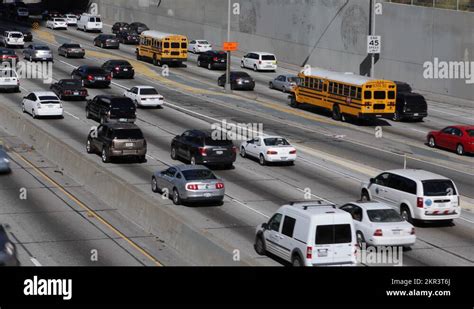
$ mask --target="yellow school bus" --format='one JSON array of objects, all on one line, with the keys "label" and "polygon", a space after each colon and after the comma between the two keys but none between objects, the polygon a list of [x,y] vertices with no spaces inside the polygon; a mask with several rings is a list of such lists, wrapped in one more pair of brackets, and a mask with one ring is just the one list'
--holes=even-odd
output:
[{"label": "yellow school bus", "polygon": [[137,47],[136,52],[137,60],[150,61],[155,65],[160,65],[173,63],[179,65],[183,64],[181,63],[187,60],[187,54],[188,40],[186,36],[166,33],[152,30],[141,32],[139,44]]},{"label": "yellow school bus", "polygon": [[293,93],[290,97],[292,107],[297,107],[301,104],[308,104],[320,107],[331,111],[333,119],[343,121],[348,117],[354,117],[360,119],[371,119],[381,117],[392,117],[395,111],[396,97],[396,85],[393,81],[375,79],[350,73],[344,73],[336,72],[320,69],[306,69],[298,75],[299,79],[298,85],[293,88]]}]

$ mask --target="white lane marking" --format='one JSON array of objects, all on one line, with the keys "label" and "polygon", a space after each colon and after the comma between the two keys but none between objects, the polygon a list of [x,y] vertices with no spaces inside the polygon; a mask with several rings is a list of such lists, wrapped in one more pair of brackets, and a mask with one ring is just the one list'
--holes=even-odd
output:
[{"label": "white lane marking", "polygon": [[429,133],[428,132],[413,128],[410,128],[411,130],[425,134]]},{"label": "white lane marking", "polygon": [[150,155],[146,154],[146,158],[147,157],[154,160],[159,161],[157,159]]},{"label": "white lane marking", "polygon": [[74,118],[77,120],[80,120],[80,118],[66,111],[63,112]]},{"label": "white lane marking", "polygon": [[226,194],[231,200],[232,201],[245,207],[262,216],[266,218],[270,218],[271,217],[253,208],[238,200]]},{"label": "white lane marking", "polygon": [[468,222],[474,224],[474,221],[467,219],[461,215],[458,219],[460,219]]},{"label": "white lane marking", "polygon": [[36,258],[32,257],[30,259],[33,264],[38,267],[42,266],[38,260]]},{"label": "white lane marking", "polygon": [[466,117],[461,115],[458,115],[450,113],[440,110],[432,108],[429,109],[440,113],[446,114],[451,116],[465,118],[471,120],[471,121],[474,120],[474,118],[470,117]]}]

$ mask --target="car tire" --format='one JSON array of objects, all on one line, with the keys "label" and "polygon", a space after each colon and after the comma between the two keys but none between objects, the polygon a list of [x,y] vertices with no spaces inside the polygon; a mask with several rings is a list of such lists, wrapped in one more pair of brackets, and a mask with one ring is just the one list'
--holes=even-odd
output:
[{"label": "car tire", "polygon": [[208,68],[207,66],[208,70],[212,70],[212,64],[210,63],[208,63]]},{"label": "car tire", "polygon": [[104,46],[104,45],[101,41],[100,46],[103,50]]},{"label": "car tire", "polygon": [[102,149],[101,154],[101,158],[103,163],[108,163],[110,162],[110,158],[107,150],[105,146],[103,146]]},{"label": "car tire", "polygon": [[241,147],[240,154],[241,157],[244,158],[246,157],[246,151],[244,147]]},{"label": "car tire", "polygon": [[29,57],[29,61],[32,62],[33,62],[33,59],[31,55]]},{"label": "car tire", "polygon": [[37,118],[36,114],[34,110],[34,109],[33,107],[31,114],[32,118],[35,119]]},{"label": "car tire", "polygon": [[192,165],[196,165],[196,159],[194,155],[192,155],[190,159],[190,164]]},{"label": "car tire", "polygon": [[356,240],[360,250],[361,248],[362,250],[362,245],[367,242],[365,242],[365,238],[363,234],[361,233],[363,232],[357,231],[356,234]]},{"label": "car tire", "polygon": [[338,105],[334,105],[332,111],[332,118],[337,121],[340,121],[341,119],[341,115],[340,110]]},{"label": "car tire", "polygon": [[270,89],[274,89],[274,86],[272,82],[269,82],[269,87]]},{"label": "car tire", "polygon": [[262,256],[266,255],[266,253],[265,244],[263,240],[263,236],[261,235],[257,235],[254,246],[254,248],[257,253],[258,254]]},{"label": "car tire", "polygon": [[66,59],[67,58],[69,58],[69,53],[67,51],[65,54]]},{"label": "car tire", "polygon": [[436,147],[436,142],[434,137],[432,136],[430,136],[428,140],[428,143],[429,147],[434,148]]},{"label": "car tire", "polygon": [[201,67],[201,62],[199,59],[197,62],[197,66],[200,67]]},{"label": "car tire", "polygon": [[395,111],[395,112],[392,117],[392,120],[397,122],[401,120],[400,115],[398,111]]},{"label": "car tire", "polygon": [[244,63],[245,62],[241,61],[241,68],[242,68],[246,67],[244,65]]},{"label": "car tire", "polygon": [[173,203],[176,205],[180,205],[182,201],[181,202],[181,198],[177,189],[175,188],[173,188],[173,197],[172,195]]},{"label": "car tire", "polygon": [[145,163],[147,162],[146,157],[146,155],[144,155],[136,157],[138,158],[138,162],[141,163]]},{"label": "car tire", "polygon": [[86,115],[86,119],[91,119],[90,113],[88,109],[87,108],[85,113]]},{"label": "car tire", "polygon": [[102,124],[103,124],[107,123],[107,119],[105,115],[103,115],[102,117],[101,115],[100,122]]},{"label": "car tire", "polygon": [[254,65],[254,68],[253,68],[255,72],[258,72],[258,68],[257,65]]},{"label": "car tire", "polygon": [[296,101],[296,97],[294,96],[295,95],[291,96],[290,102],[290,106],[293,108],[297,108],[299,107],[299,103]]},{"label": "car tire", "polygon": [[265,166],[267,163],[263,154],[260,154],[259,159],[259,164],[263,166]]},{"label": "car tire", "polygon": [[299,254],[295,254],[292,258],[292,266],[295,267],[302,267],[303,265],[303,263],[301,257],[300,258]]},{"label": "car tire", "polygon": [[152,177],[151,186],[152,192],[156,193],[160,193],[160,189],[159,189],[157,181],[155,177],[154,176]]},{"label": "car tire", "polygon": [[462,144],[458,144],[456,147],[456,153],[461,156],[464,155],[464,146]]},{"label": "car tire", "polygon": [[414,220],[413,219],[410,211],[408,207],[409,206],[403,205],[400,208],[400,214],[403,219],[412,224]]},{"label": "car tire", "polygon": [[363,191],[362,189],[361,197],[361,201],[370,201],[370,196],[368,192],[366,192],[368,191],[364,189]]},{"label": "car tire", "polygon": [[171,151],[171,158],[174,160],[178,160],[177,150],[175,146],[172,146]]},{"label": "car tire", "polygon": [[282,92],[285,93],[287,93],[287,91],[285,86],[282,87]]},{"label": "car tire", "polygon": [[86,148],[86,152],[89,154],[93,153],[92,145],[91,140],[90,138],[87,139]]}]

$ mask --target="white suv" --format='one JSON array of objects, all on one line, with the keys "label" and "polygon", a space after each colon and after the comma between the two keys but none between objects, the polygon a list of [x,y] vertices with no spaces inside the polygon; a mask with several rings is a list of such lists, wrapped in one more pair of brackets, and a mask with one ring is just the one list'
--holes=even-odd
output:
[{"label": "white suv", "polygon": [[18,47],[23,48],[24,46],[24,34],[18,31],[6,31],[3,33],[2,44],[6,47]]},{"label": "white suv", "polygon": [[77,22],[77,28],[78,30],[89,31],[97,31],[102,32],[103,24],[100,16],[93,15],[89,14],[82,14]]},{"label": "white suv", "polygon": [[408,169],[386,171],[371,179],[369,183],[362,184],[361,200],[367,200],[376,199],[385,201],[399,208],[401,216],[406,220],[412,223],[414,219],[425,220],[442,220],[451,221],[452,219],[459,218],[461,213],[459,193],[453,181],[443,176],[422,170]]},{"label": "white suv", "polygon": [[332,204],[318,200],[316,201],[292,202],[279,208],[277,212],[271,217],[268,223],[264,223],[257,227],[256,232],[255,249],[258,254],[263,255],[267,253],[271,253],[289,262],[294,266],[352,265],[356,264],[356,236],[352,218],[350,214],[337,208]]},{"label": "white suv", "polygon": [[3,68],[5,69],[0,69],[0,89],[9,91],[10,90],[14,91],[15,92],[20,92],[20,84],[16,71],[10,68]]},{"label": "white suv", "polygon": [[241,68],[249,68],[255,71],[276,71],[277,67],[277,61],[276,56],[270,53],[260,52],[251,52],[243,56],[241,60]]}]

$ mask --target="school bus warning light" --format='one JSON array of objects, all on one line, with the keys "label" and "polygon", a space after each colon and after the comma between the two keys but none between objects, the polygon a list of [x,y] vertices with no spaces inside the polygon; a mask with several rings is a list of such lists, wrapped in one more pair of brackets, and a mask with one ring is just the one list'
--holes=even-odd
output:
[{"label": "school bus warning light", "polygon": [[224,42],[223,45],[223,50],[226,51],[234,51],[238,50],[238,46],[239,46],[238,42]]}]

